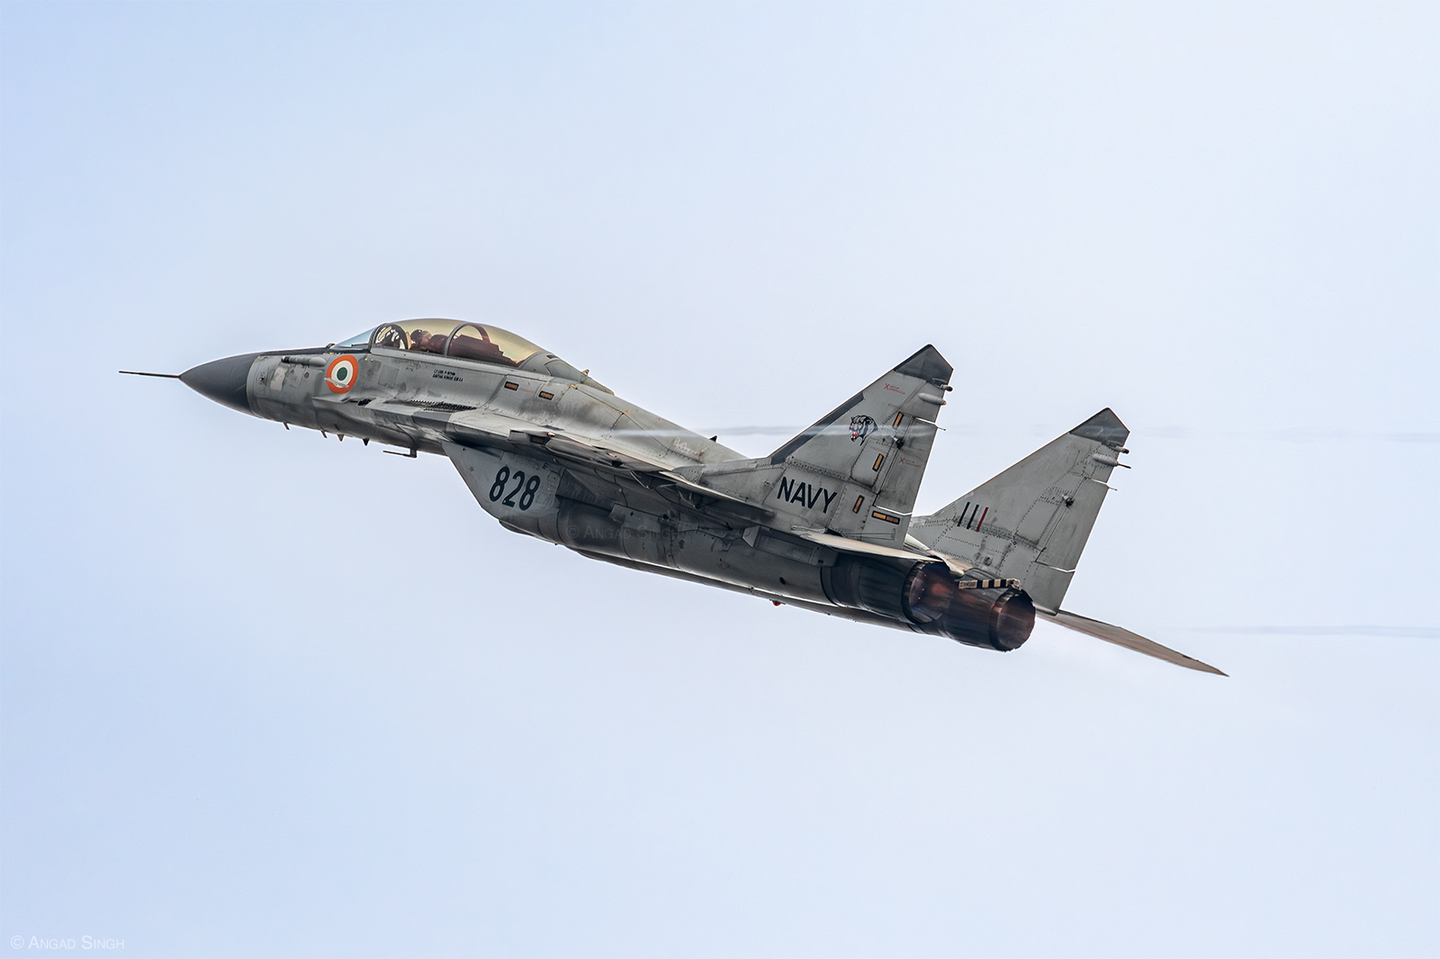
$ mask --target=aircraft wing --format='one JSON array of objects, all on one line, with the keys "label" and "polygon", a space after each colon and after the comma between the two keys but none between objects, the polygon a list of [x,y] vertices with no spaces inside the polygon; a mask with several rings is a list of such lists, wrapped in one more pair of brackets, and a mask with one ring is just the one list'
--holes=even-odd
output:
[{"label": "aircraft wing", "polygon": [[1224,676],[1228,675],[1214,667],[1143,637],[1127,629],[1062,610],[1053,613],[1037,607],[1037,616],[1067,628],[1182,667]]}]

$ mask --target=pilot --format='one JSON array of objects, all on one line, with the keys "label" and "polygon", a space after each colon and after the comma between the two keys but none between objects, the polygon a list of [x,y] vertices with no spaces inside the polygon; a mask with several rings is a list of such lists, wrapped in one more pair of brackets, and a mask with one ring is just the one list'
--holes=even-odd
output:
[{"label": "pilot", "polygon": [[410,334],[412,349],[440,354],[444,352],[446,337],[436,333],[431,333],[424,330],[415,330]]}]

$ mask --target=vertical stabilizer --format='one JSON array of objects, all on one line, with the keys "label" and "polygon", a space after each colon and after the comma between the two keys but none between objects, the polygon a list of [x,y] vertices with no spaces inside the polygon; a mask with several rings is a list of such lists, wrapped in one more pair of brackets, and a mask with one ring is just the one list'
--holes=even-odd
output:
[{"label": "vertical stabilizer", "polygon": [[927,345],[771,454],[769,464],[784,469],[770,500],[786,500],[785,488],[837,489],[837,501],[819,525],[839,535],[900,546],[903,542],[936,433],[936,421],[953,368],[933,346]]},{"label": "vertical stabilizer", "polygon": [[709,488],[748,500],[776,513],[776,528],[819,532],[896,548],[903,547],[918,491],[936,434],[936,419],[943,404],[953,368],[933,346],[925,346],[770,454],[757,460],[728,462],[679,471]]},{"label": "vertical stabilizer", "polygon": [[1058,610],[1109,487],[1107,483],[1128,438],[1128,429],[1108,407],[933,515],[916,518],[909,532],[929,547],[994,576],[1019,579],[1038,608]]}]

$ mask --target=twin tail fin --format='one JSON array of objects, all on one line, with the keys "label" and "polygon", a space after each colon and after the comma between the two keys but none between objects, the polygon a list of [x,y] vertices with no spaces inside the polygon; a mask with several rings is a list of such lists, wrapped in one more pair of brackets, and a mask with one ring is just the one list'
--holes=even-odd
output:
[{"label": "twin tail fin", "polygon": [[1107,482],[1120,460],[1130,431],[1108,407],[934,514],[915,519],[910,533],[928,547],[999,577],[1019,579],[1038,608],[1058,611],[1109,487]]}]

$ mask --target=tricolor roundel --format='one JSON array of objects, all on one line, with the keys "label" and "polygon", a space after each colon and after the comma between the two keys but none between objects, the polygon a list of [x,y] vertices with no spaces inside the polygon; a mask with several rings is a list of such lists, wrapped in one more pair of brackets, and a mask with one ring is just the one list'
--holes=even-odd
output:
[{"label": "tricolor roundel", "polygon": [[348,392],[354,385],[357,378],[358,366],[356,358],[352,355],[347,354],[338,357],[331,362],[327,368],[325,380],[326,384],[332,393],[341,394]]}]

